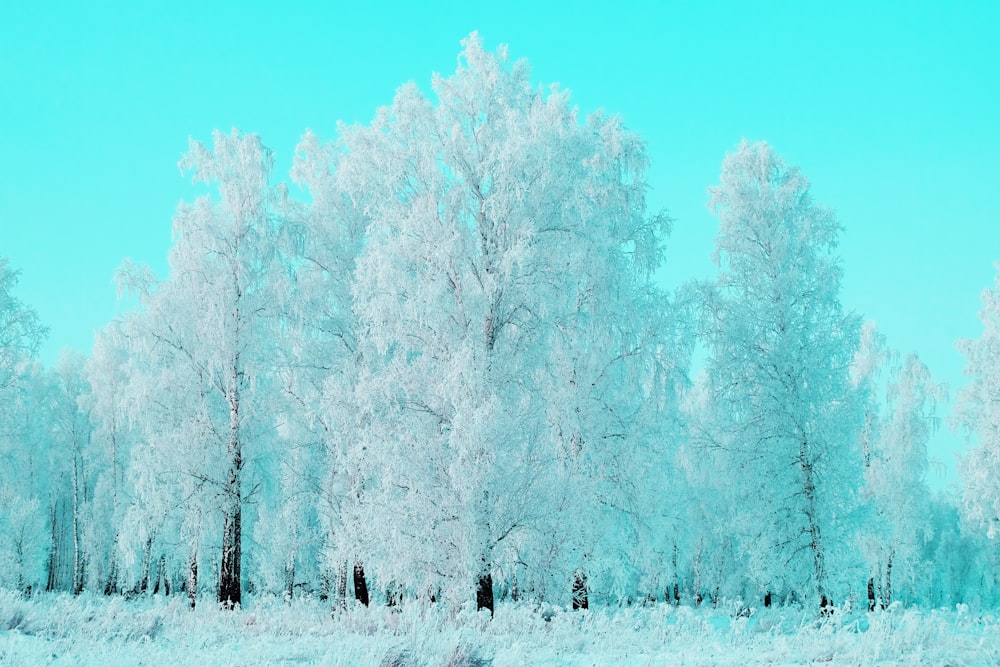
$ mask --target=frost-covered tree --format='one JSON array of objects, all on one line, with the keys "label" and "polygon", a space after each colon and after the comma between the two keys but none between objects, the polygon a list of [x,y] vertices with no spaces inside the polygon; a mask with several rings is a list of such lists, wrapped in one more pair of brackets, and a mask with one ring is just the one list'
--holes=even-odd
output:
[{"label": "frost-covered tree", "polygon": [[991,539],[1000,537],[1000,353],[1000,274],[995,285],[982,293],[983,307],[979,315],[983,325],[983,333],[979,339],[964,339],[958,342],[958,348],[966,357],[965,372],[971,382],[960,392],[955,414],[956,422],[969,436],[974,445],[967,453],[960,467],[963,483],[962,511],[969,524],[985,530]]},{"label": "frost-covered tree", "polygon": [[[242,591],[244,507],[254,487],[245,483],[249,474],[267,474],[258,468],[248,469],[274,430],[272,410],[267,407],[274,357],[287,273],[277,253],[284,223],[275,210],[284,190],[270,185],[273,156],[256,135],[241,135],[235,131],[229,135],[216,132],[212,149],[194,141],[180,166],[193,173],[195,180],[217,187],[218,199],[202,196],[193,205],[181,204],[174,220],[175,244],[170,253],[171,278],[158,284],[146,269],[125,269],[120,277],[125,287],[138,290],[142,308],[127,319],[124,328],[136,355],[144,355],[134,379],[157,383],[159,393],[146,394],[167,407],[173,430],[148,421],[151,446],[163,453],[186,452],[194,456],[180,460],[175,453],[169,458],[181,464],[172,470],[215,490],[215,509],[221,518],[218,599],[227,606],[240,603]],[[203,535],[205,515],[195,512],[179,529],[191,535]],[[197,570],[198,555],[191,555],[191,577]],[[152,475],[161,471],[155,468],[138,474]]]},{"label": "frost-covered tree", "polygon": [[843,312],[839,302],[840,266],[833,252],[841,229],[832,213],[812,202],[807,181],[796,168],[786,166],[767,144],[745,142],[724,160],[720,186],[711,189],[711,207],[721,219],[715,259],[721,270],[709,306],[709,392],[722,418],[719,441],[726,462],[722,471],[735,495],[733,528],[749,561],[748,576],[760,588],[823,601],[839,592],[834,575],[845,571],[830,561],[847,551],[846,519],[854,506],[853,494],[861,486],[861,465],[855,453],[861,418],[848,374],[859,338],[859,320]]},{"label": "frost-covered tree", "polygon": [[[643,144],[615,118],[595,114],[582,122],[564,92],[532,89],[526,64],[507,65],[505,50],[488,54],[475,34],[467,40],[455,75],[433,79],[434,98],[425,97],[415,85],[404,86],[370,126],[345,129],[338,173],[355,206],[369,218],[367,242],[358,264],[355,303],[364,362],[357,386],[358,416],[362,434],[350,465],[356,473],[357,526],[382,574],[418,591],[440,586],[457,601],[474,581],[479,607],[493,609],[493,575],[509,576],[514,565],[543,556],[531,540],[554,539],[558,564],[567,574],[586,565],[588,516],[597,487],[567,485],[560,466],[580,481],[615,458],[610,453],[624,444],[631,414],[618,403],[630,370],[631,353],[641,341],[618,306],[631,303],[642,276],[658,264],[664,220],[644,216]],[[555,502],[580,512],[571,525],[547,523],[559,510]],[[548,566],[535,559],[528,569]]]},{"label": "frost-covered tree", "polygon": [[47,500],[45,491],[47,464],[43,446],[48,440],[40,434],[44,424],[36,404],[38,396],[33,390],[41,369],[31,362],[47,333],[34,310],[23,303],[14,293],[18,276],[6,258],[0,258],[0,585],[22,590],[36,588],[44,582],[45,560],[49,547]]},{"label": "frost-covered tree", "polygon": [[119,322],[112,322],[108,327],[96,333],[94,346],[85,368],[89,388],[84,399],[91,415],[93,454],[98,477],[94,490],[91,520],[88,530],[90,539],[88,564],[92,567],[91,581],[106,594],[118,592],[120,585],[120,533],[125,511],[130,501],[130,491],[125,484],[125,473],[136,438],[126,419],[126,398],[128,353]]},{"label": "frost-covered tree", "polygon": [[363,600],[363,566],[353,537],[343,521],[345,499],[352,475],[345,463],[346,452],[358,441],[354,395],[360,351],[353,309],[352,291],[356,260],[364,240],[366,220],[337,182],[337,164],[342,154],[335,144],[323,144],[313,132],[306,132],[296,149],[291,179],[307,191],[311,202],[290,209],[285,256],[294,275],[285,315],[286,346],[278,351],[277,380],[285,398],[280,417],[282,506],[269,510],[284,516],[277,524],[284,529],[272,533],[288,552],[282,558],[286,590],[298,562],[298,569],[323,570],[323,579],[337,578],[334,598],[341,604],[346,593],[348,560],[357,573],[357,596]]},{"label": "frost-covered tree", "polygon": [[910,597],[919,592],[913,589],[920,574],[923,546],[932,536],[930,493],[925,480],[928,466],[927,445],[937,422],[934,413],[937,402],[945,398],[944,388],[933,381],[927,368],[913,353],[904,359],[901,367],[894,369],[886,391],[887,414],[879,425],[866,469],[866,495],[873,506],[874,518],[867,526],[866,552],[881,606],[889,606],[900,581],[908,583]]},{"label": "frost-covered tree", "polygon": [[65,505],[68,512],[67,520],[72,546],[72,592],[79,593],[85,588],[87,567],[84,535],[89,529],[93,488],[96,475],[92,460],[91,441],[92,426],[87,397],[89,389],[84,373],[85,358],[81,354],[65,352],[61,357],[56,367],[54,377],[55,383],[51,406],[53,445],[62,464],[54,469],[63,471],[63,497],[69,495]]},{"label": "frost-covered tree", "polygon": [[23,361],[33,358],[47,333],[47,329],[41,323],[33,309],[25,305],[13,292],[17,283],[18,273],[10,267],[9,262],[6,258],[0,257],[0,391],[11,387],[16,379],[18,365]]}]

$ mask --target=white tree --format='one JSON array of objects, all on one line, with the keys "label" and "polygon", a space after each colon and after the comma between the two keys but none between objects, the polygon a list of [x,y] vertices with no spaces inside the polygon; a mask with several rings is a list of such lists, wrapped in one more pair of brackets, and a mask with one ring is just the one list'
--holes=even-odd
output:
[{"label": "white tree", "polygon": [[1000,274],[995,285],[982,293],[983,307],[979,315],[983,325],[983,333],[979,339],[963,339],[958,342],[958,348],[966,357],[966,374],[972,381],[960,392],[955,414],[956,422],[975,444],[961,462],[960,470],[964,485],[962,497],[962,509],[965,519],[972,525],[984,529],[992,540],[1000,536],[1000,435],[1000,311]]},{"label": "white tree", "polygon": [[740,504],[733,522],[749,560],[749,577],[764,590],[781,589],[825,603],[835,584],[827,561],[847,545],[846,520],[855,504],[851,494],[860,487],[861,465],[854,453],[861,421],[848,371],[859,339],[859,319],[843,313],[839,302],[840,268],[833,252],[841,228],[831,213],[812,202],[807,181],[796,168],[786,167],[767,144],[745,142],[724,161],[720,186],[711,189],[713,210],[721,217],[715,258],[721,269],[711,304],[709,377],[712,400],[717,401],[726,420],[724,427],[727,468],[719,473],[729,477]]},{"label": "white tree", "polygon": [[[155,424],[150,434],[165,452],[180,438],[191,443],[185,451],[208,452],[179,468],[188,476],[216,489],[222,524],[218,601],[235,606],[242,598],[244,506],[254,487],[244,485],[247,463],[253,461],[275,429],[268,404],[274,354],[287,284],[287,272],[277,253],[284,223],[275,210],[284,198],[284,189],[272,187],[269,180],[274,158],[256,135],[243,136],[235,131],[229,135],[216,132],[212,150],[195,141],[180,166],[193,172],[195,180],[218,187],[219,200],[202,197],[192,205],[181,205],[174,220],[175,244],[170,253],[171,277],[157,284],[146,269],[124,270],[121,277],[125,288],[135,288],[140,294],[141,310],[126,321],[124,330],[138,353],[147,355],[146,373],[166,373],[158,381],[161,394],[180,393],[163,403],[171,410],[169,423],[183,427],[167,432]],[[203,535],[199,518],[181,528],[193,535]],[[197,556],[192,556],[192,570],[197,568]]]},{"label": "white tree", "polygon": [[901,367],[894,369],[886,393],[887,414],[880,426],[866,471],[867,495],[874,504],[875,520],[868,525],[870,532],[868,555],[883,607],[893,600],[894,580],[914,583],[920,570],[923,546],[932,536],[930,493],[925,480],[928,466],[927,445],[935,427],[936,419],[934,413],[937,402],[945,398],[945,388],[933,381],[927,368],[913,353],[905,358]]},{"label": "white tree", "polygon": [[42,585],[45,580],[45,555],[49,552],[50,532],[47,527],[47,462],[44,449],[49,439],[40,433],[44,425],[37,402],[40,396],[34,392],[41,369],[31,362],[46,334],[35,312],[14,295],[18,274],[11,268],[7,259],[0,257],[0,403],[3,407],[0,411],[0,585],[24,590]]},{"label": "white tree", "polygon": [[[357,524],[384,573],[417,590],[442,584],[452,599],[461,599],[468,581],[475,581],[478,606],[493,609],[493,574],[506,573],[529,552],[528,541],[556,509],[550,472],[587,452],[574,466],[598,465],[602,447],[613,447],[608,421],[615,419],[616,382],[628,376],[626,358],[637,341],[618,305],[629,304],[641,276],[659,263],[663,218],[645,218],[643,144],[616,119],[596,114],[582,124],[564,92],[532,90],[524,62],[508,67],[505,50],[488,54],[475,34],[467,40],[455,75],[433,79],[434,101],[411,84],[400,89],[392,106],[381,110],[370,127],[345,129],[338,175],[358,208],[370,219],[368,239],[358,266],[355,302],[365,365],[358,382],[359,421],[363,435],[352,459],[361,511]],[[563,525],[562,547],[575,540],[586,520],[581,514],[572,528]],[[573,407],[549,410],[559,392]]]},{"label": "white tree", "polygon": [[98,477],[94,491],[90,533],[89,564],[95,569],[92,578],[107,595],[119,591],[119,567],[120,533],[125,511],[129,504],[130,493],[125,484],[125,473],[135,441],[135,435],[128,425],[126,417],[127,398],[124,394],[127,387],[128,352],[119,321],[96,333],[94,348],[84,367],[90,388],[86,395],[87,405],[92,416],[94,453]]}]

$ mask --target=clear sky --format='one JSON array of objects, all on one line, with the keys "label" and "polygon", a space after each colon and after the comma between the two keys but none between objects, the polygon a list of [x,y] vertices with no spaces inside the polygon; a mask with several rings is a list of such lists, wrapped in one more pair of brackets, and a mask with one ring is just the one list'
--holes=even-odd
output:
[{"label": "clear sky", "polygon": [[[647,140],[652,163],[650,203],[677,218],[664,279],[671,284],[708,275],[716,220],[705,210],[706,187],[717,182],[722,157],[743,138],[768,141],[812,180],[815,198],[836,210],[846,229],[840,248],[845,270],[843,305],[877,321],[892,346],[917,353],[953,391],[964,382],[956,338],[979,335],[980,292],[995,279],[993,263],[1000,260],[1000,47],[995,46],[1000,2],[662,2],[658,3],[434,2],[32,2],[5,0],[0,17],[0,252],[22,271],[18,293],[52,329],[42,359],[52,363],[63,346],[88,351],[94,333],[119,310],[111,277],[124,258],[147,262],[164,275],[174,206],[194,192],[175,167],[191,136],[208,141],[213,128],[258,132],[277,155],[279,178],[285,178],[297,139],[306,128],[332,139],[337,121],[367,122],[404,81],[428,86],[432,72],[452,73],[463,36],[478,29],[488,49],[507,42],[512,57],[529,59],[536,82],[563,84],[584,113],[600,108],[618,114]],[[961,439],[942,428],[931,452],[951,470]]]}]

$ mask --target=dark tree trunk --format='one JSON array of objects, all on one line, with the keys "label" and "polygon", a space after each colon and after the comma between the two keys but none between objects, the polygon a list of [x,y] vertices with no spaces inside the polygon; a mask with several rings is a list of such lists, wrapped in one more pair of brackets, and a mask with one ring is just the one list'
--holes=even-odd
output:
[{"label": "dark tree trunk", "polygon": [[197,551],[192,549],[190,554],[187,584],[187,590],[189,601],[189,606],[191,610],[195,609],[198,583],[198,570]]},{"label": "dark tree trunk", "polygon": [[[218,600],[226,609],[232,609],[241,604],[241,557],[242,515],[241,480],[242,457],[239,442],[231,439],[230,447],[231,461],[226,491],[227,513],[224,520],[223,533],[223,547]],[[235,432],[231,437],[236,438]]]},{"label": "dark tree trunk", "polygon": [[885,583],[882,605],[884,609],[889,607],[892,600],[892,593],[891,576],[893,563],[894,551],[890,551],[887,561]]},{"label": "dark tree trunk", "polygon": [[110,560],[110,568],[109,573],[105,581],[104,590],[104,595],[109,596],[115,594],[118,589],[118,560],[117,547],[120,536],[116,533],[112,546]]},{"label": "dark tree trunk", "polygon": [[228,385],[227,400],[229,408],[230,426],[228,447],[229,467],[224,499],[226,504],[223,531],[222,563],[220,569],[218,600],[225,608],[232,609],[241,604],[242,492],[241,488],[242,466],[242,445],[240,429],[240,388],[244,377],[238,353],[232,361]]},{"label": "dark tree trunk", "polygon": [[401,588],[394,582],[390,582],[385,591],[386,601],[386,607],[398,607],[402,604],[403,593]]},{"label": "dark tree trunk", "polygon": [[769,591],[767,591],[764,596],[764,605],[766,609],[772,606],[772,593]]},{"label": "dark tree trunk", "polygon": [[353,570],[354,592],[356,600],[365,606],[369,606],[369,594],[362,563],[359,562],[354,564]]},{"label": "dark tree trunk", "polygon": [[492,618],[494,611],[494,599],[492,575],[488,572],[478,576],[476,590],[477,610],[488,609]]},{"label": "dark tree trunk", "polygon": [[875,590],[874,577],[870,577],[867,586],[868,608],[870,612],[875,611],[876,605],[876,599]]},{"label": "dark tree trunk", "polygon": [[295,571],[294,556],[293,556],[285,569],[286,575],[286,589],[285,593],[286,601],[291,602],[294,596],[295,576]]},{"label": "dark tree trunk", "polygon": [[51,535],[51,543],[48,564],[48,573],[46,587],[45,591],[51,591],[55,590],[57,583],[57,572],[56,574],[58,559],[57,555],[59,546],[57,527],[57,508],[54,503],[51,507],[50,517]]},{"label": "dark tree trunk", "polygon": [[673,592],[672,590],[673,596],[672,601],[674,606],[678,606],[680,601],[679,590],[679,583],[675,581],[673,588]]},{"label": "dark tree trunk", "polygon": [[147,539],[143,555],[143,565],[142,576],[137,587],[139,593],[145,593],[148,591],[151,565],[151,561],[152,539],[148,537]]},{"label": "dark tree trunk", "polygon": [[589,609],[588,593],[585,574],[581,572],[575,572],[572,590],[572,610]]},{"label": "dark tree trunk", "polygon": [[820,607],[821,615],[826,616],[830,616],[833,614],[834,608],[833,602],[825,595],[821,595]]},{"label": "dark tree trunk", "polygon": [[520,601],[521,596],[521,592],[518,585],[518,581],[516,571],[512,576],[511,595],[511,599],[514,603]]}]

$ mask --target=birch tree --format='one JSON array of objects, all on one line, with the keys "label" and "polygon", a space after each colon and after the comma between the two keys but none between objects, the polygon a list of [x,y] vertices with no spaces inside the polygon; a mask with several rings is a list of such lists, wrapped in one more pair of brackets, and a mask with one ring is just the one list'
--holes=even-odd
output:
[{"label": "birch tree", "polygon": [[1000,440],[1000,359],[997,353],[1000,348],[1000,274],[995,285],[982,292],[983,307],[979,314],[983,327],[983,334],[977,339],[961,339],[957,346],[966,358],[965,374],[970,378],[969,384],[960,391],[955,414],[955,422],[967,435],[972,446],[961,463],[960,471],[964,484],[962,495],[962,514],[970,524],[984,530],[992,541],[1000,536]]},{"label": "birch tree", "polygon": [[724,163],[720,185],[711,189],[711,207],[721,219],[715,257],[720,270],[711,304],[709,390],[726,417],[726,470],[736,490],[740,508],[734,524],[749,560],[749,577],[764,590],[783,589],[825,604],[833,593],[830,559],[848,539],[845,529],[861,474],[860,462],[854,454],[860,428],[860,412],[851,390],[849,370],[859,338],[859,320],[843,312],[838,299],[841,272],[834,251],[841,228],[832,214],[812,201],[806,180],[796,168],[786,166],[767,144],[744,142]]},{"label": "birch tree", "polygon": [[[283,199],[283,189],[272,187],[269,181],[274,157],[256,135],[216,133],[212,149],[194,140],[180,167],[191,172],[195,180],[217,187],[218,199],[202,196],[192,205],[182,203],[174,220],[175,244],[170,253],[171,278],[159,284],[144,270],[123,271],[123,284],[138,287],[143,309],[127,322],[127,333],[146,354],[159,355],[159,362],[147,368],[180,369],[176,385],[161,385],[162,392],[181,391],[187,412],[183,434],[211,455],[194,458],[208,467],[184,466],[185,474],[215,489],[221,522],[218,600],[231,607],[240,603],[242,592],[244,507],[253,488],[245,486],[247,462],[258,454],[263,439],[272,436],[274,427],[265,407],[270,373],[283,294],[287,293],[287,273],[277,254],[283,219],[276,213],[277,203]],[[189,527],[200,535],[201,528]]]},{"label": "birch tree", "polygon": [[[392,106],[380,110],[370,127],[345,129],[339,174],[346,190],[369,221],[366,247],[359,261],[355,297],[360,336],[368,347],[358,386],[363,437],[354,469],[373,473],[359,483],[373,513],[366,532],[382,566],[413,588],[442,585],[455,600],[471,579],[479,608],[493,609],[493,575],[510,572],[542,522],[541,514],[555,511],[545,474],[576,447],[598,456],[599,437],[582,446],[595,414],[585,414],[580,427],[546,413],[545,401],[534,400],[556,381],[564,390],[577,381],[589,393],[576,403],[585,411],[600,403],[592,384],[606,368],[609,386],[623,372],[610,360],[622,354],[623,340],[583,342],[587,334],[615,335],[606,313],[622,302],[603,299],[634,288],[624,267],[641,273],[658,264],[664,219],[644,215],[645,155],[641,141],[616,118],[595,114],[582,122],[565,92],[533,90],[525,62],[507,65],[506,49],[488,54],[474,34],[464,44],[457,71],[451,77],[434,77],[432,100],[411,84],[400,89]],[[400,547],[385,551],[388,534]]]},{"label": "birch tree", "polygon": [[869,555],[882,607],[888,606],[894,597],[894,582],[908,582],[912,588],[917,578],[924,545],[932,536],[930,491],[926,483],[928,465],[927,445],[935,427],[935,409],[937,402],[945,398],[944,387],[933,381],[928,369],[915,354],[909,354],[890,381],[886,395],[888,412],[866,473],[867,481],[866,490],[875,507],[873,546]]},{"label": "birch tree", "polygon": [[36,405],[39,395],[32,390],[41,371],[40,367],[32,361],[47,333],[34,310],[22,302],[15,294],[18,277],[6,258],[0,257],[0,530],[0,584],[23,590],[38,587],[44,580],[45,555],[50,546],[47,522],[47,494],[43,491],[46,481],[45,438],[40,436],[42,425]]}]

